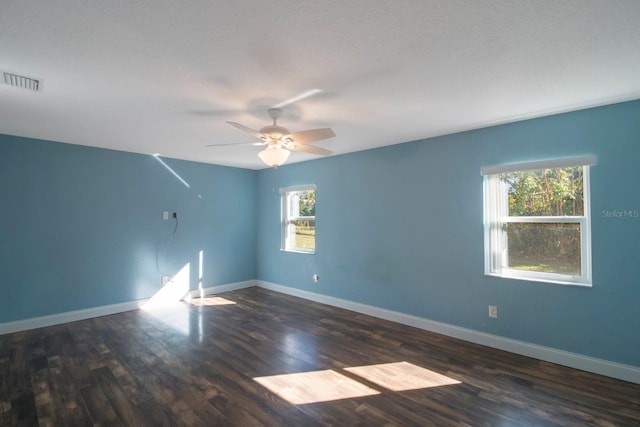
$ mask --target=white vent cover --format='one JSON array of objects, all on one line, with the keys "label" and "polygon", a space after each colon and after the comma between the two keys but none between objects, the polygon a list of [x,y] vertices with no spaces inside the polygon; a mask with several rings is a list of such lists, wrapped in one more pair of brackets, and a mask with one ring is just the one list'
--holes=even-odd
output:
[{"label": "white vent cover", "polygon": [[3,82],[8,85],[15,87],[29,90],[37,92],[42,92],[43,83],[42,79],[35,78],[21,75],[6,71],[2,71],[3,77]]}]

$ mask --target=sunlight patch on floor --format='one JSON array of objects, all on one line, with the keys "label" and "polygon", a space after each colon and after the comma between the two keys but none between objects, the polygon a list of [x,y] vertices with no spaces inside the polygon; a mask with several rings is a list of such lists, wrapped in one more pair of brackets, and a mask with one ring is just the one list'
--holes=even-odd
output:
[{"label": "sunlight patch on floor", "polygon": [[401,362],[391,363],[345,368],[345,370],[366,380],[393,391],[402,391],[458,384],[462,383],[454,379],[430,370],[403,361]]},{"label": "sunlight patch on floor", "polygon": [[221,297],[213,296],[208,297],[196,298],[191,298],[186,301],[195,306],[211,306],[230,305],[234,305],[238,303]]},{"label": "sunlight patch on floor", "polygon": [[181,301],[189,293],[190,283],[189,279],[190,275],[190,263],[186,263],[183,267],[176,275],[171,278],[169,282],[153,295],[141,308],[177,331],[187,336],[191,334],[191,328],[190,313],[187,306]]},{"label": "sunlight patch on floor", "polygon": [[288,402],[298,405],[360,397],[380,394],[379,392],[332,370],[315,371],[253,378],[254,380]]}]

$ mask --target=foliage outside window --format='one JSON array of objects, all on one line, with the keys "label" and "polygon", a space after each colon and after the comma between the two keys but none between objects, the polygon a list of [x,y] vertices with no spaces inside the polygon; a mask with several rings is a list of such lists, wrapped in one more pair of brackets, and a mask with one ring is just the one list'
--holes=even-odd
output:
[{"label": "foliage outside window", "polygon": [[591,158],[567,159],[564,166],[562,160],[487,168],[490,172],[497,168],[497,173],[485,173],[485,272],[490,275],[565,284],[591,285],[589,198],[589,165]]},{"label": "foliage outside window", "polygon": [[307,253],[315,253],[315,213],[316,193],[314,185],[306,185],[281,189],[282,211],[281,242],[281,249],[287,251]]}]

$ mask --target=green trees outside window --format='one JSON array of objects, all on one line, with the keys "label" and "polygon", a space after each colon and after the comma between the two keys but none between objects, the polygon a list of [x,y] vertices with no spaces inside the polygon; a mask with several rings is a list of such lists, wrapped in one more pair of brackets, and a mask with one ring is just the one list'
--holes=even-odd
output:
[{"label": "green trees outside window", "polygon": [[[584,215],[583,167],[578,167],[561,168],[514,172],[501,174],[500,179],[506,184],[508,201],[508,217],[580,217]],[[508,241],[508,266],[513,269],[579,275],[581,270],[581,239],[579,223],[553,222],[538,223],[532,222],[514,222],[504,223]]]}]

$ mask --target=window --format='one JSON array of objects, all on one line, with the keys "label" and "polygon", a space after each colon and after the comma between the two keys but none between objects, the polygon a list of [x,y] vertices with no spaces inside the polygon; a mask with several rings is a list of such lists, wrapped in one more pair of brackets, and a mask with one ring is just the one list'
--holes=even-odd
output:
[{"label": "window", "polygon": [[282,204],[281,245],[281,249],[286,251],[306,253],[315,253],[315,211],[316,193],[314,185],[306,185],[280,189]]},{"label": "window", "polygon": [[564,284],[591,285],[589,190],[589,165],[596,163],[591,155],[585,157],[489,167],[483,168],[484,184],[485,262],[485,274],[512,278]]}]

